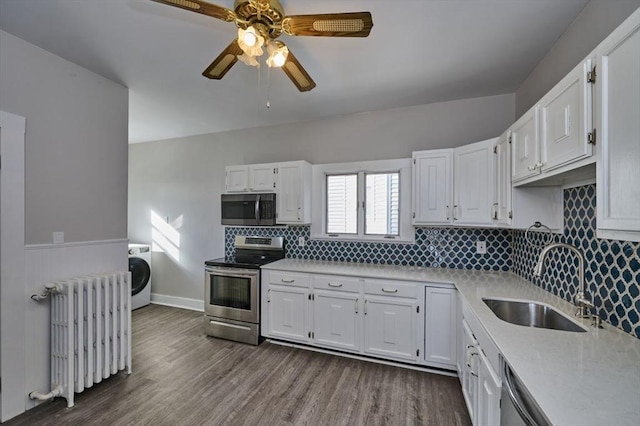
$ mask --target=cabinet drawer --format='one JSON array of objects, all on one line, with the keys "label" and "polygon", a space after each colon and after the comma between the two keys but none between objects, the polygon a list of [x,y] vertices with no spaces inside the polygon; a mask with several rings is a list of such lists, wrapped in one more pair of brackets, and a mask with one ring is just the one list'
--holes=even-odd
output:
[{"label": "cabinet drawer", "polygon": [[463,319],[467,322],[481,349],[491,365],[495,372],[500,372],[499,353],[495,345],[476,317],[471,311],[466,302],[463,301],[462,305],[463,313]]},{"label": "cabinet drawer", "polygon": [[310,287],[311,281],[311,276],[307,274],[294,273],[290,272],[280,271],[269,271],[268,283],[273,284],[289,286],[306,287]]},{"label": "cabinet drawer", "polygon": [[320,275],[315,275],[313,278],[314,289],[336,290],[350,292],[355,292],[359,293],[360,289],[360,279],[340,276]]},{"label": "cabinet drawer", "polygon": [[371,294],[410,298],[416,298],[416,293],[417,289],[415,284],[407,283],[401,283],[392,281],[376,280],[365,280],[365,294]]}]

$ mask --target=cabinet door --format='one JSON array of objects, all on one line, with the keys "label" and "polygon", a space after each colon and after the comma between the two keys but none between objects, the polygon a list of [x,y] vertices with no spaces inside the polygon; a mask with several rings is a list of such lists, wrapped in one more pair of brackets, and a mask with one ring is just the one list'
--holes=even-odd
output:
[{"label": "cabinet door", "polygon": [[[597,224],[599,237],[640,241],[640,166],[640,67],[640,11],[636,11],[601,44],[597,51],[597,118],[598,144],[601,150],[597,176]],[[605,235],[600,232],[604,231],[614,231]]]},{"label": "cabinet door", "polygon": [[477,343],[467,323],[463,320],[462,324],[463,328],[463,340],[464,356],[462,382],[462,392],[473,425],[478,424],[475,417],[477,404],[477,373],[476,362],[477,354],[476,349]]},{"label": "cabinet door", "polygon": [[299,288],[270,285],[267,291],[267,297],[268,323],[267,325],[269,337],[280,338],[308,343],[309,339],[310,329],[308,325],[308,316],[309,290],[305,288]]},{"label": "cabinet door", "polygon": [[424,353],[425,361],[454,368],[457,359],[456,350],[456,338],[457,334],[456,317],[456,299],[457,291],[453,289],[426,287],[425,302],[425,349]]},{"label": "cabinet door", "polygon": [[446,224],[451,222],[450,214],[452,202],[451,198],[452,194],[453,174],[452,149],[413,153],[413,224]]},{"label": "cabinet door", "polygon": [[495,150],[496,162],[496,192],[495,196],[496,202],[493,213],[494,223],[502,225],[511,225],[512,213],[512,194],[511,171],[511,147],[510,140],[512,134],[508,131],[501,135],[498,139]]},{"label": "cabinet door", "polygon": [[463,373],[466,361],[465,356],[464,335],[464,331],[462,325],[463,316],[462,315],[462,302],[460,293],[456,291],[456,328],[457,326],[456,337],[457,352],[456,359],[456,365],[459,379],[462,385],[463,379]]},{"label": "cabinet door", "polygon": [[226,192],[243,192],[248,190],[248,166],[227,166],[226,169]]},{"label": "cabinet door", "polygon": [[274,191],[275,187],[274,182],[274,164],[261,164],[257,165],[249,165],[249,172],[250,182],[249,189],[251,191]]},{"label": "cabinet door", "polygon": [[591,60],[590,59],[576,67],[566,76],[548,93],[540,101],[539,108],[541,127],[541,166],[542,173],[592,155],[592,145],[588,142],[587,133],[591,131],[592,106],[591,87],[587,80],[587,72],[591,71]]},{"label": "cabinet door", "polygon": [[500,419],[501,381],[493,370],[488,361],[480,351],[477,357],[478,375],[478,389],[476,418],[474,424],[481,425],[500,425]]},{"label": "cabinet door", "polygon": [[538,131],[538,105],[526,112],[511,128],[512,140],[512,180],[513,182],[534,176],[540,173],[539,163],[540,159]]},{"label": "cabinet door", "polygon": [[455,173],[454,182],[454,204],[452,214],[455,224],[493,224],[492,211],[494,202],[495,172],[495,161],[493,149],[496,139],[470,144],[454,150],[454,169]]},{"label": "cabinet door", "polygon": [[364,309],[365,353],[377,356],[415,362],[417,358],[416,335],[415,331],[416,317],[416,308],[417,304],[415,300],[389,297],[379,297],[365,296]]},{"label": "cabinet door", "polygon": [[360,347],[359,331],[360,327],[359,302],[359,295],[355,293],[315,290],[313,297],[313,338],[314,344],[355,352],[359,351]]},{"label": "cabinet door", "polygon": [[304,172],[301,166],[297,164],[284,165],[280,164],[277,169],[277,191],[278,215],[277,222],[284,224],[296,224],[305,223],[304,199],[305,195],[305,181]]}]

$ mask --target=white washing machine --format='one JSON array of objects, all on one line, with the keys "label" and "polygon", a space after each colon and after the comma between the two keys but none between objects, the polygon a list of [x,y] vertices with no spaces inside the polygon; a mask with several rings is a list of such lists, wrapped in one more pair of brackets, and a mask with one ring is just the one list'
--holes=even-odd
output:
[{"label": "white washing machine", "polygon": [[131,300],[132,310],[134,310],[150,304],[151,286],[151,246],[146,244],[129,244],[128,248],[129,260],[129,270],[132,276],[131,281],[132,293]]}]

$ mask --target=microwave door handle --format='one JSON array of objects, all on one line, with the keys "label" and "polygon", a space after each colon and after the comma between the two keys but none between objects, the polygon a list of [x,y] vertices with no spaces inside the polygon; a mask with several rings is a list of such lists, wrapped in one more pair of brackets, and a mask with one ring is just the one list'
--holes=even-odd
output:
[{"label": "microwave door handle", "polygon": [[259,225],[260,223],[260,194],[256,195],[255,209],[255,213],[256,225]]}]

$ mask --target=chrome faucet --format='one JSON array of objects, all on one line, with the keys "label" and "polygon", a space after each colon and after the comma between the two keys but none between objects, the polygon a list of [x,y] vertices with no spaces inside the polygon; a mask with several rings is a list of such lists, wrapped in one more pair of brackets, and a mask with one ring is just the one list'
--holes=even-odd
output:
[{"label": "chrome faucet", "polygon": [[583,253],[574,246],[563,243],[556,243],[546,246],[541,252],[537,263],[534,269],[533,276],[540,277],[544,271],[544,261],[548,253],[555,248],[565,248],[575,253],[579,260],[578,271],[579,288],[575,299],[575,303],[577,307],[577,311],[575,315],[580,318],[588,318],[592,316],[588,313],[587,309],[594,309],[595,305],[586,297],[585,290],[584,267],[585,259]]}]

